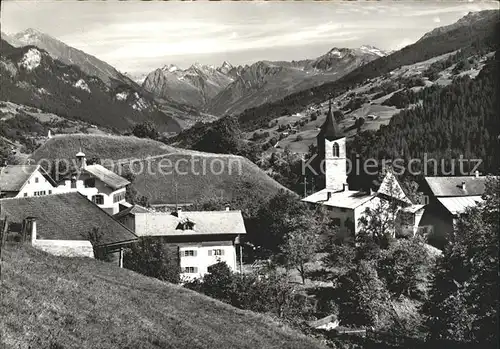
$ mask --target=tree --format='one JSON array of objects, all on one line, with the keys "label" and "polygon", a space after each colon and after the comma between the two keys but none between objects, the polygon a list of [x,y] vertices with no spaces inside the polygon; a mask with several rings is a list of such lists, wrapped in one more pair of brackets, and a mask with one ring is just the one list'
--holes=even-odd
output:
[{"label": "tree", "polygon": [[157,132],[155,124],[148,120],[149,121],[142,122],[144,123],[137,124],[133,127],[132,134],[140,138],[149,138],[155,140],[159,139],[159,133]]},{"label": "tree", "polygon": [[423,239],[415,238],[409,239],[400,239],[391,244],[388,250],[382,252],[382,257],[378,262],[377,269],[379,276],[385,280],[388,290],[396,297],[403,295],[410,297],[415,296],[421,296],[421,285],[426,283],[426,276],[431,266],[431,259],[426,250]]},{"label": "tree", "polygon": [[284,258],[284,264],[288,267],[296,268],[300,275],[302,280],[302,284],[305,284],[306,264],[312,261],[314,261],[318,248],[319,237],[317,233],[318,228],[314,217],[310,215],[306,214],[305,215],[291,218],[296,221],[289,226],[295,226],[296,228],[290,231],[286,236],[284,244],[280,247]]},{"label": "tree", "polygon": [[438,261],[431,288],[429,300],[422,308],[429,318],[427,322],[430,337],[459,340],[493,347],[497,342],[498,318],[498,249],[500,225],[500,179],[496,178],[489,181],[486,186],[486,190],[483,196],[484,202],[473,208],[468,209],[465,214],[461,216],[454,231],[450,234],[442,258]]},{"label": "tree", "polygon": [[125,249],[124,258],[124,267],[142,274],[148,276],[156,278],[160,280],[176,283],[180,282],[180,271],[177,248],[173,246],[169,246],[156,238],[148,237],[141,237],[137,243],[132,244],[130,248]]},{"label": "tree", "polygon": [[89,240],[93,248],[94,256],[96,259],[108,262],[111,261],[111,257],[102,246],[103,236],[104,238],[104,233],[97,228],[98,227],[93,227],[87,234],[86,238]]},{"label": "tree", "polygon": [[379,278],[376,270],[370,262],[363,261],[345,275],[340,277],[338,289],[340,292],[339,313],[343,323],[356,326],[364,326],[362,327],[376,326],[379,318],[385,308],[386,302],[389,297],[383,283]]},{"label": "tree", "polygon": [[238,121],[235,117],[226,116],[216,122],[212,123],[210,127],[193,146],[193,149],[207,152],[229,154],[240,154],[241,146],[241,132]]}]

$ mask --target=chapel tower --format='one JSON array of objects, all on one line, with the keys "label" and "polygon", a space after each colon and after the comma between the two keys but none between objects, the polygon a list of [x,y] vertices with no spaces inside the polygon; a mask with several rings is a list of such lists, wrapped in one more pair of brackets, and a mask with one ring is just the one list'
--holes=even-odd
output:
[{"label": "chapel tower", "polygon": [[325,188],[334,191],[339,191],[344,190],[344,186],[347,182],[346,149],[346,139],[341,133],[332,113],[332,103],[330,99],[329,106],[329,110],[325,121],[321,127],[317,137],[318,153],[320,160],[324,163],[320,166],[324,172],[325,184],[324,182]]}]

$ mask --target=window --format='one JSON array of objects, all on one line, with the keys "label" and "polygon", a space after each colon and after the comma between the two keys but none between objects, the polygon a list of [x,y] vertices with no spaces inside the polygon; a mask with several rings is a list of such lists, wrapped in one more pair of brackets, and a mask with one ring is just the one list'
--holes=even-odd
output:
[{"label": "window", "polygon": [[222,249],[212,249],[214,250],[209,250],[208,253],[209,256],[223,256],[224,254],[224,250]]},{"label": "window", "polygon": [[84,181],[85,188],[86,187],[92,188],[95,187],[95,178],[89,178]]},{"label": "window", "polygon": [[29,195],[26,193],[24,193],[24,197],[27,197]]},{"label": "window", "polygon": [[92,201],[97,205],[103,205],[104,203],[104,198],[103,196],[99,194],[100,195],[95,195],[92,197]]},{"label": "window", "polygon": [[121,193],[114,194],[113,198],[113,202],[115,203],[121,201],[125,199],[125,192],[119,192]]},{"label": "window", "polygon": [[35,183],[39,183],[39,178],[37,177],[35,177]]},{"label": "window", "polygon": [[35,191],[34,194],[34,196],[41,196],[46,194],[46,191]]},{"label": "window", "polygon": [[194,250],[185,250],[184,252],[183,250],[183,255],[187,257],[190,256],[194,256],[192,257],[196,256],[196,251]]},{"label": "window", "polygon": [[49,195],[52,194],[52,190],[49,190],[48,193]]},{"label": "window", "polygon": [[184,269],[184,273],[197,273],[198,268],[196,267],[185,267]]},{"label": "window", "polygon": [[339,157],[339,145],[336,143],[334,143],[332,149],[333,153],[333,157]]}]

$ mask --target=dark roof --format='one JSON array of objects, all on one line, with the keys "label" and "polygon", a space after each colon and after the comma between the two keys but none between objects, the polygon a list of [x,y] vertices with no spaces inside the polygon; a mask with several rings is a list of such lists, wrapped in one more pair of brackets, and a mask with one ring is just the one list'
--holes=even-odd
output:
[{"label": "dark roof", "polygon": [[329,110],[325,121],[321,127],[321,129],[319,135],[320,135],[326,139],[331,140],[333,140],[338,139],[343,137],[340,131],[336,121],[334,117],[333,118],[332,110],[331,99],[329,105]]},{"label": "dark roof", "polygon": [[136,235],[84,196],[77,192],[58,194],[32,197],[1,199],[0,203],[2,215],[7,216],[10,223],[20,223],[28,217],[35,217],[37,224],[37,235],[38,239],[59,240],[88,240],[88,233],[94,228],[98,228],[103,235],[101,245],[110,245],[133,241],[137,239]]},{"label": "dark roof", "polygon": [[147,209],[141,206],[137,205],[132,205],[132,206],[119,212],[114,215],[114,218],[117,219],[121,218],[129,214],[143,213],[147,213],[152,212]]},{"label": "dark roof", "polygon": [[[485,184],[489,177],[483,176],[459,176],[455,177],[424,177],[427,183],[434,196],[440,197],[443,196],[475,196],[482,195],[485,190]],[[463,181],[465,184],[465,190],[461,188]]]},{"label": "dark roof", "polygon": [[25,184],[35,171],[39,170],[42,175],[54,186],[56,185],[52,178],[47,174],[45,170],[38,165],[7,165],[7,166],[0,168],[0,191],[4,191],[11,192],[20,191]]},{"label": "dark roof", "polygon": [[89,165],[85,167],[84,171],[99,179],[107,185],[114,189],[118,189],[126,186],[131,183],[124,178],[102,166],[103,165],[94,164],[96,165]]}]

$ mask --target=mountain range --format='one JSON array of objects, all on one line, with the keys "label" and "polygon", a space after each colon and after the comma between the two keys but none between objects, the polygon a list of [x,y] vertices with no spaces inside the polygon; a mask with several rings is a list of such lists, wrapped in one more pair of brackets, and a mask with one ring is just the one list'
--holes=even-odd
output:
[{"label": "mountain range", "polygon": [[218,67],[196,64],[184,70],[174,65],[166,65],[153,71],[146,76],[142,86],[157,97],[169,98],[177,102],[198,108],[210,114],[221,116],[228,114],[237,114],[249,108],[280,99],[289,94],[327,82],[334,81],[349,72],[375,59],[385,56],[386,52],[371,46],[363,46],[357,49],[339,48],[334,48],[320,57],[296,61],[259,61],[250,65],[240,66],[234,66],[227,62]]},{"label": "mountain range", "polygon": [[180,131],[180,126],[174,119],[159,110],[154,99],[135,84],[122,83],[111,86],[104,83],[98,76],[86,74],[78,65],[69,65],[55,58],[46,51],[36,46],[14,47],[2,39],[0,47],[0,83],[2,87],[0,91],[0,100],[34,107],[66,118],[80,120],[121,131],[125,131],[138,123],[149,120],[155,123],[161,131],[176,133]]},{"label": "mountain range", "polygon": [[173,65],[166,65],[149,73],[141,84],[108,64],[51,36],[32,29],[10,35],[2,34],[2,56],[0,60],[0,71],[3,87],[0,93],[0,100],[31,106],[65,117],[77,119],[122,131],[128,130],[137,123],[148,120],[152,121],[163,131],[173,134],[190,127],[198,121],[207,122],[216,120],[225,115],[237,115],[243,128],[248,131],[261,127],[276,116],[299,112],[313,103],[322,103],[332,94],[341,93],[366,80],[388,73],[399,66],[425,60],[460,48],[483,39],[487,32],[491,31],[491,23],[497,20],[497,11],[483,11],[478,13],[471,13],[451,25],[438,28],[426,34],[414,44],[395,52],[385,52],[371,46],[362,46],[358,48],[333,48],[320,57],[295,61],[270,61],[262,60],[249,65],[235,66],[225,61],[219,67],[195,64],[185,70]]}]

